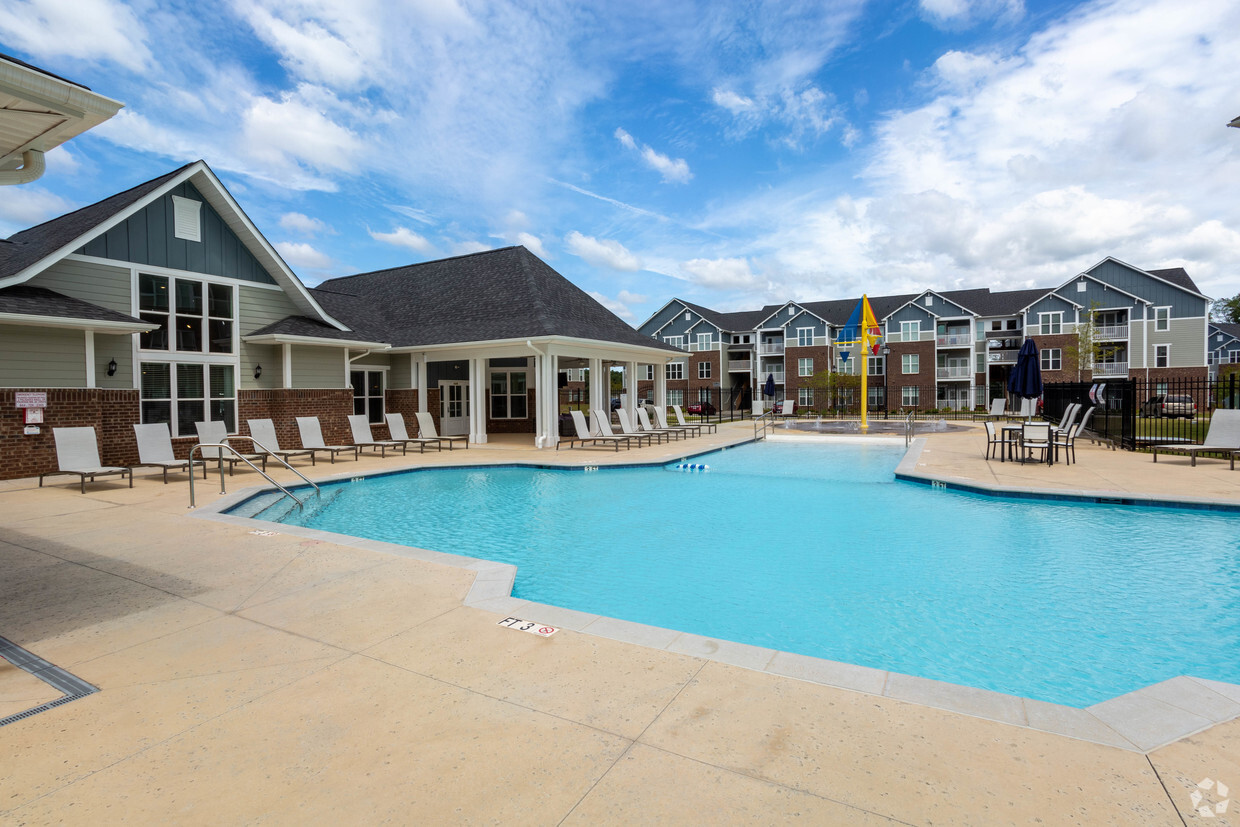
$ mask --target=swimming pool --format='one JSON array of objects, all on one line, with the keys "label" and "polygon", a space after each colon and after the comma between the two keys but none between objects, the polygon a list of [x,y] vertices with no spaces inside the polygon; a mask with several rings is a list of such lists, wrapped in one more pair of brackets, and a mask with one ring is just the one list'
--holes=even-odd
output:
[{"label": "swimming pool", "polygon": [[[421,470],[326,486],[320,503],[283,519],[300,525],[518,565],[513,595],[520,598],[687,632],[1082,707],[1183,673],[1240,684],[1240,627],[1240,518],[1230,513],[987,497],[898,482],[893,475],[904,449],[877,443],[766,443],[735,448],[696,459],[711,466],[705,474],[659,468],[574,469],[480,468]],[[253,502],[233,512],[253,514]]]}]

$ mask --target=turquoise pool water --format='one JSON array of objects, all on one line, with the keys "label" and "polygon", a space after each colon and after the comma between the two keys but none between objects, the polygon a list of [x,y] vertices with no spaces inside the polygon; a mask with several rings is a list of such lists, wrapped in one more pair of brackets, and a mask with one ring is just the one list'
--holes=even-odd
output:
[{"label": "turquoise pool water", "polygon": [[[434,469],[324,487],[323,506],[288,514],[284,521],[320,529],[516,564],[516,597],[699,634],[1081,707],[1181,674],[1240,683],[1240,518],[1230,513],[991,498],[899,482],[893,476],[904,449],[873,443],[768,443],[738,447],[694,460],[711,466],[707,473],[687,473],[664,468],[604,469],[595,472],[504,468]],[[233,513],[253,513],[245,503]]]}]

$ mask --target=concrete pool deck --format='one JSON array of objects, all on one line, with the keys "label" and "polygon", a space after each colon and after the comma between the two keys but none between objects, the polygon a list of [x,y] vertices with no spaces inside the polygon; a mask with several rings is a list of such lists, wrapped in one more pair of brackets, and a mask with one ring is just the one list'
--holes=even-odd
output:
[{"label": "concrete pool deck", "polygon": [[[0,816],[18,823],[114,821],[369,821],[551,823],[765,823],[799,818],[814,823],[1060,823],[1179,824],[1195,818],[1193,792],[1207,805],[1220,796],[1197,785],[1207,778],[1240,785],[1240,722],[1204,723],[1196,734],[1150,751],[1095,743],[882,695],[823,685],[681,651],[653,648],[567,628],[547,640],[497,625],[506,613],[464,605],[481,572],[288,533],[254,534],[254,526],[187,517],[184,476],[166,486],[140,471],[133,487],[102,481],[80,495],[70,478],[0,482],[0,635],[98,688],[99,692],[0,727],[0,749],[9,759],[0,786]],[[929,435],[914,468],[931,479],[1169,498],[1193,495],[1240,505],[1240,478],[1223,461],[1151,458],[1081,445],[1077,464],[1048,467],[983,461],[981,429]],[[504,462],[580,465],[662,461],[752,437],[752,426],[739,423],[712,437],[639,450],[534,452],[512,444],[417,456],[320,464],[313,475],[369,474],[404,466]],[[47,685],[0,661],[0,718],[48,701]],[[234,491],[263,482],[256,474],[240,472],[228,481]],[[1235,718],[1225,695],[1215,692],[1215,718]],[[197,488],[201,504],[218,499],[218,482]]]}]

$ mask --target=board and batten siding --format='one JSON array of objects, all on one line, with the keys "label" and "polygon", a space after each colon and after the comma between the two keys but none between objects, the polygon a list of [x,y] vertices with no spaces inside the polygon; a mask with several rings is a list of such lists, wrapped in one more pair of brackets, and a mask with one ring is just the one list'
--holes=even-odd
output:
[{"label": "board and batten siding", "polygon": [[0,387],[21,388],[86,388],[85,333],[78,330],[47,328],[19,325],[0,325],[0,352],[5,355],[0,361]]},{"label": "board and batten siding", "polygon": [[72,260],[61,260],[31,279],[29,285],[47,289],[128,315],[133,313],[130,269],[126,266],[109,266],[97,263]]},{"label": "board and batten siding", "polygon": [[292,350],[292,387],[302,389],[342,388],[349,386],[344,368],[344,348],[293,345]]}]

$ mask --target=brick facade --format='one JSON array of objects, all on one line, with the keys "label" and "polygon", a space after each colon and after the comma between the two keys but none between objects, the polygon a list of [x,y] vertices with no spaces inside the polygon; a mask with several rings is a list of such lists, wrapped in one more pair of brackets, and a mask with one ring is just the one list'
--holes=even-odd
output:
[{"label": "brick facade", "polygon": [[[411,436],[417,433],[418,390],[414,389],[386,389],[385,394],[385,413],[400,413],[406,424],[406,430]],[[428,389],[428,410],[434,421],[438,433],[440,430],[440,417],[439,392],[438,388]],[[385,423],[381,425],[375,424],[372,429],[376,439],[390,439],[390,434]]]},{"label": "brick facade", "polygon": [[[918,399],[917,408],[923,410],[937,407],[937,380],[936,345],[932,340],[920,342],[894,342],[890,344],[890,351],[887,368],[888,372],[887,383],[889,398],[888,408],[893,411],[903,406],[903,387],[918,386]],[[903,374],[903,358],[904,354],[918,354],[918,372],[914,374]]]},{"label": "brick facade", "polygon": [[488,434],[512,434],[535,433],[536,417],[535,413],[536,405],[535,395],[536,391],[530,386],[527,390],[527,417],[520,419],[494,419],[490,417],[490,392],[486,391],[485,406],[488,415],[486,429]]},{"label": "brick facade", "polygon": [[[139,420],[139,392],[135,390],[7,388],[0,390],[0,479],[26,478],[57,470],[57,463],[53,427],[95,427],[102,465],[127,466],[137,462],[137,449],[132,424]],[[15,407],[15,394],[20,392],[38,392],[47,394],[47,404],[39,434],[25,435],[24,411]]]},{"label": "brick facade", "polygon": [[[799,402],[799,388],[810,387],[813,381],[813,375],[835,367],[831,346],[788,346],[785,351],[785,374],[784,395],[785,399]],[[799,376],[799,361],[803,358],[809,358],[813,360],[811,376]],[[825,405],[825,400],[814,399],[815,406]],[[858,363],[865,361],[859,358]]]},{"label": "brick facade", "polygon": [[[325,445],[352,445],[352,434],[347,417],[353,413],[353,391],[346,389],[283,389],[240,391],[238,395],[238,434],[249,435],[248,420],[267,418],[273,420],[280,446],[286,450],[300,445],[300,434],[295,420],[296,416],[318,416]],[[192,445],[194,440],[187,440]]]}]

